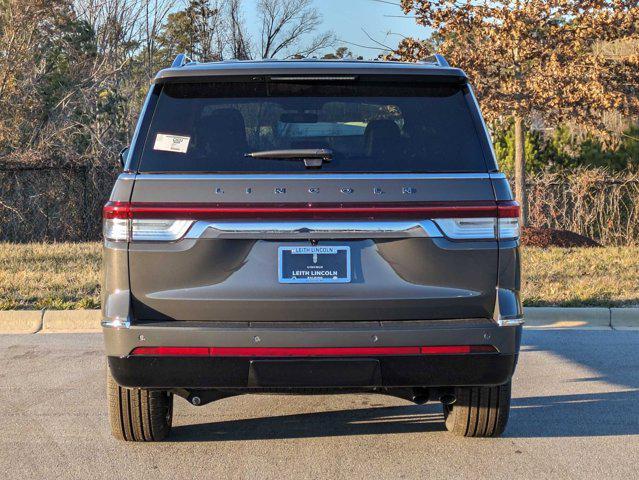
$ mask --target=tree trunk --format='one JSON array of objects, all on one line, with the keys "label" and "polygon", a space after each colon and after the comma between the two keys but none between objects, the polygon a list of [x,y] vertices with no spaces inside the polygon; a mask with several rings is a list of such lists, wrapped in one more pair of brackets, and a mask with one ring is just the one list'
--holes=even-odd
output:
[{"label": "tree trunk", "polygon": [[515,197],[521,207],[520,220],[522,226],[526,226],[527,218],[527,205],[525,185],[526,170],[525,169],[525,137],[526,133],[523,118],[519,116],[514,116],[515,132],[515,158],[514,162],[515,178]]}]

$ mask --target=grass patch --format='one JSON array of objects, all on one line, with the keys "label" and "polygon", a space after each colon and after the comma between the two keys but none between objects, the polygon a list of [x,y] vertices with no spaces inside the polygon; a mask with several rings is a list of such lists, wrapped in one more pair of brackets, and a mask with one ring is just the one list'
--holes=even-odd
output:
[{"label": "grass patch", "polygon": [[524,247],[522,251],[522,289],[525,306],[560,306],[564,307],[591,306],[618,307],[639,306],[639,247],[571,248],[551,248],[547,249]]},{"label": "grass patch", "polygon": [[76,309],[100,307],[101,255],[101,244],[97,242],[89,243],[62,243],[44,244],[40,243],[18,244],[0,243],[0,310],[15,309]]},{"label": "grass patch", "polygon": [[[522,251],[522,289],[525,306],[639,306],[639,247],[579,248],[570,249],[554,248],[547,249],[524,247]],[[101,243],[94,243],[22,244],[0,243],[0,310],[15,309],[65,309],[100,308],[99,294],[101,275]]]}]

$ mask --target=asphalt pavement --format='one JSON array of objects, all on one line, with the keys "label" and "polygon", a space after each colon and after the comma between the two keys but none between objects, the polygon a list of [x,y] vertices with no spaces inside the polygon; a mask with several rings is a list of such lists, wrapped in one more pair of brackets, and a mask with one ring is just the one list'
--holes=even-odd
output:
[{"label": "asphalt pavement", "polygon": [[173,433],[168,441],[154,444],[128,444],[112,439],[108,428],[105,394],[105,365],[100,334],[0,335],[0,479],[144,479],[323,479],[504,478],[547,479],[551,478],[626,479],[639,478],[639,331],[525,331],[520,363],[513,384],[513,407],[505,436],[497,439],[467,439],[451,437],[445,430],[439,404],[420,406],[395,398],[378,395],[296,396],[249,395],[231,398],[200,407],[191,406],[177,397]]}]

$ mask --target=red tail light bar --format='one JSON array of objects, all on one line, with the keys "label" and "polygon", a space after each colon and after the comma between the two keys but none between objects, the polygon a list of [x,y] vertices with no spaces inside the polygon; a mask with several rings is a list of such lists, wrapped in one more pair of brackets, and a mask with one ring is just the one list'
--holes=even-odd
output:
[{"label": "red tail light bar", "polygon": [[270,219],[295,220],[334,220],[355,219],[359,220],[400,219],[433,220],[446,237],[457,240],[515,239],[519,237],[519,206],[515,201],[501,202],[435,202],[348,204],[243,204],[119,202],[108,202],[103,209],[103,228],[104,238],[110,241],[175,241],[181,239],[196,220],[245,220],[258,221]]},{"label": "red tail light bar", "polygon": [[519,205],[515,202],[438,202],[414,203],[338,204],[265,204],[261,205],[249,204],[156,203],[144,202],[110,202],[105,205],[103,212],[103,219],[183,219],[187,220],[243,218],[260,219],[287,218],[331,219],[340,218],[413,218],[417,219],[438,218],[515,218],[519,216]]},{"label": "red tail light bar", "polygon": [[342,357],[365,356],[382,356],[393,355],[397,356],[416,355],[442,355],[484,353],[497,353],[495,347],[491,345],[454,345],[448,346],[382,347],[310,347],[306,348],[266,347],[137,347],[133,349],[130,355],[135,356],[174,356],[191,357],[196,356],[219,357]]}]

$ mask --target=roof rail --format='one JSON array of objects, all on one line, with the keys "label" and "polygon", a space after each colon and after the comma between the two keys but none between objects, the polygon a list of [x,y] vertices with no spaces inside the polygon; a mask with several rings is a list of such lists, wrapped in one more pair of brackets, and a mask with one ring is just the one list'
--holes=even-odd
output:
[{"label": "roof rail", "polygon": [[450,66],[446,59],[440,54],[434,54],[430,56],[429,56],[424,59],[425,62],[434,63],[441,67],[450,67]]},{"label": "roof rail", "polygon": [[176,56],[176,57],[171,66],[173,68],[178,68],[190,63],[194,63],[193,62],[185,53],[181,53]]}]

